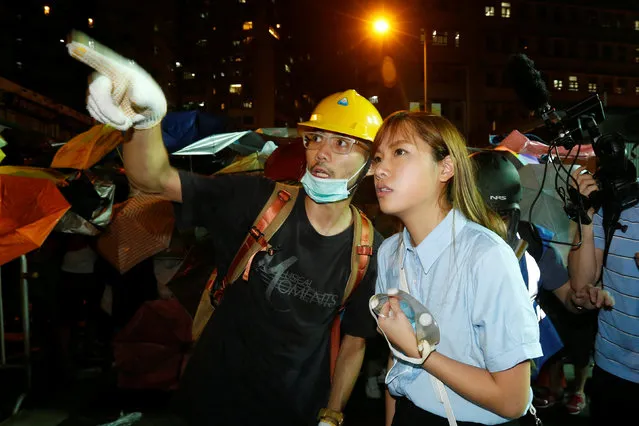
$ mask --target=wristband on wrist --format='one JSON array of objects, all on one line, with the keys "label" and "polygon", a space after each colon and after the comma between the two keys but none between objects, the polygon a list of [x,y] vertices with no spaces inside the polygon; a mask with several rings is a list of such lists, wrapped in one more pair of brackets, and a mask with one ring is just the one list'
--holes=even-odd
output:
[{"label": "wristband on wrist", "polygon": [[340,412],[326,408],[322,408],[319,412],[318,420],[323,421],[335,426],[342,426],[344,419],[344,415]]}]

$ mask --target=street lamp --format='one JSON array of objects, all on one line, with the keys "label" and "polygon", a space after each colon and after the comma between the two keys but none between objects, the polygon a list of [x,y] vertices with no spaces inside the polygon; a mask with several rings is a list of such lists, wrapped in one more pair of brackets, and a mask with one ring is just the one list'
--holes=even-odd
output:
[{"label": "street lamp", "polygon": [[[428,110],[427,81],[427,42],[426,31],[423,27],[420,32],[421,32],[421,40],[423,44],[423,65],[424,79],[423,83],[424,89],[424,110],[427,111]],[[390,31],[390,25],[387,19],[383,18],[379,18],[373,21],[373,31],[378,34],[382,36],[386,34]]]},{"label": "street lamp", "polygon": [[387,20],[383,18],[379,18],[373,22],[373,30],[377,33],[381,35],[385,34],[389,31],[390,26]]}]

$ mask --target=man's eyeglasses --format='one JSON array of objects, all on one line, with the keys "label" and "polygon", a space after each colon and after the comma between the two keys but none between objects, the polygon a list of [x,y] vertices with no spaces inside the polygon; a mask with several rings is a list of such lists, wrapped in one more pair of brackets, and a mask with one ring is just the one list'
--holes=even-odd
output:
[{"label": "man's eyeglasses", "polygon": [[305,148],[311,150],[319,150],[324,142],[328,143],[332,151],[332,152],[345,155],[350,153],[355,144],[359,144],[363,149],[368,150],[367,146],[356,139],[345,136],[327,133],[312,131],[306,131],[301,134],[303,143]]}]

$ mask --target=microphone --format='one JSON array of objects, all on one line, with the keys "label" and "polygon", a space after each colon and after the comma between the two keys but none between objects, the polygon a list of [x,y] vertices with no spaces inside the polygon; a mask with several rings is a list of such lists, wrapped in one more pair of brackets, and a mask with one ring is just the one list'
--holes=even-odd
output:
[{"label": "microphone", "polygon": [[520,99],[527,108],[537,114],[542,114],[550,112],[552,108],[549,104],[550,95],[546,85],[541,77],[541,73],[536,69],[533,61],[524,54],[515,54],[510,56],[505,69],[506,80],[509,81]]}]

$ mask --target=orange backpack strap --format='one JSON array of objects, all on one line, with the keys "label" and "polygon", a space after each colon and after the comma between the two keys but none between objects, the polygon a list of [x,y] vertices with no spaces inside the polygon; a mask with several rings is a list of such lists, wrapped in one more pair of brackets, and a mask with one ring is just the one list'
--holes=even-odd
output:
[{"label": "orange backpack strap", "polygon": [[211,294],[216,304],[220,302],[226,287],[237,280],[244,271],[244,278],[248,280],[248,271],[255,253],[270,249],[269,240],[281,226],[293,209],[299,190],[299,186],[285,184],[277,182],[274,190],[258,216],[255,220],[250,230],[231,263],[227,273],[217,289],[213,290],[217,275],[217,268],[213,271],[207,282],[194,317],[192,334],[194,341],[198,339],[215,308],[211,302]]},{"label": "orange backpack strap", "polygon": [[349,298],[358,286],[366,273],[373,250],[374,228],[372,222],[356,207],[351,205],[354,223],[354,233],[351,257],[351,273],[345,289],[341,305],[332,325],[330,341],[330,376],[332,380],[335,371],[336,363],[339,352],[341,341],[341,315]]}]

